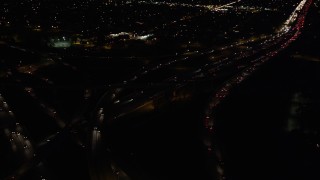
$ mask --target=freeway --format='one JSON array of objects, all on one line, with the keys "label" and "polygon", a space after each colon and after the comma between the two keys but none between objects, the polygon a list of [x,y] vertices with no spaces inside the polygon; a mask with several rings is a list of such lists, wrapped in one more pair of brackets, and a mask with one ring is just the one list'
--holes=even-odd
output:
[{"label": "freeway", "polygon": [[[30,139],[25,129],[21,123],[16,119],[14,113],[6,101],[0,93],[0,116],[2,121],[1,126],[4,130],[0,135],[0,141],[2,147],[9,147],[9,149],[5,148],[7,152],[8,151],[6,155],[10,154],[10,158],[1,156],[1,161],[3,165],[2,169],[4,169],[3,173],[7,174],[1,174],[1,176],[12,176],[14,173],[14,177],[18,177],[27,171],[34,157],[34,143]],[[5,154],[3,152],[1,155]]]},{"label": "freeway", "polygon": [[[111,88],[99,99],[92,117],[94,122],[93,132],[97,129],[102,132],[107,130],[109,126],[119,121],[126,116],[130,116],[136,112],[147,111],[152,112],[157,109],[160,109],[162,103],[168,104],[173,100],[182,89],[188,89],[193,82],[201,80],[204,77],[214,77],[215,80],[221,77],[229,79],[220,83],[215,83],[213,88],[214,92],[205,111],[204,125],[208,132],[207,136],[204,141],[209,153],[215,156],[217,162],[224,163],[218,149],[215,149],[212,138],[214,130],[214,110],[233,88],[242,82],[258,69],[262,65],[288,46],[297,39],[300,34],[304,24],[304,20],[311,4],[312,0],[307,1],[303,0],[292,13],[289,18],[292,23],[284,22],[281,30],[269,35],[262,35],[261,37],[249,39],[243,42],[236,42],[227,46],[221,47],[218,52],[216,49],[204,51],[199,51],[185,54],[186,57],[175,58],[152,67],[145,67],[131,79],[125,81],[121,84],[111,85]],[[96,150],[96,144],[99,139],[108,133],[101,133],[98,140],[94,135],[92,142],[96,142],[91,147]],[[219,166],[217,173],[219,178],[224,179],[224,172],[222,167]],[[246,46],[245,50],[243,50],[242,46]],[[225,77],[225,73],[230,74]],[[253,51],[250,47],[254,47]],[[189,92],[186,94],[193,94]]]},{"label": "freeway", "polygon": [[[135,75],[134,78],[124,81],[122,85],[116,84],[115,87],[120,87],[115,90],[118,91],[125,91],[123,87],[137,86],[141,83],[143,87],[144,83],[150,84],[145,87],[138,88],[137,92],[130,91],[133,95],[126,95],[122,93],[123,98],[115,96],[115,93],[106,92],[113,95],[112,99],[114,104],[126,105],[134,103],[134,99],[138,99],[141,100],[141,94],[147,95],[153,94],[161,94],[158,89],[162,87],[168,89],[165,84],[179,87],[183,86],[192,80],[193,81],[198,80],[194,77],[207,77],[213,74],[218,77],[220,73],[229,72],[239,72],[246,67],[259,61],[265,56],[261,54],[266,54],[269,56],[274,56],[277,52],[270,51],[271,47],[277,49],[277,45],[282,43],[283,39],[279,38],[282,35],[277,35],[273,36],[263,36],[263,38],[256,38],[256,41],[250,40],[240,43],[236,43],[226,47],[222,47],[219,53],[223,54],[231,48],[235,49],[235,52],[227,57],[221,55],[217,59],[216,51],[211,50],[204,52],[195,53],[179,60],[175,59],[162,64],[157,65],[148,69],[144,68],[140,73]],[[250,45],[255,46],[255,51],[247,48],[245,51],[239,48],[239,46]],[[124,107],[117,105],[119,109],[124,110]],[[151,87],[157,85],[157,89]],[[158,92],[151,91],[148,89],[152,89]],[[127,109],[134,109],[136,108],[130,107]],[[272,40],[264,40],[270,38]],[[116,112],[114,108],[112,112]],[[105,114],[111,115],[111,113],[107,113]],[[147,98],[152,98],[152,95]],[[160,96],[155,95],[156,98]],[[259,41],[263,41],[260,44]],[[288,37],[286,36],[282,38]],[[121,103],[114,103],[119,102]]]},{"label": "freeway", "polygon": [[[254,72],[262,65],[269,60],[275,55],[281,51],[286,48],[294,41],[298,38],[304,25],[305,18],[311,5],[313,1],[311,0],[307,1],[303,0],[297,7],[285,23],[279,34],[279,38],[282,38],[276,49],[268,53],[264,58],[259,58],[257,62],[243,70],[243,71],[224,83],[212,96],[208,105],[205,112],[204,125],[207,132],[204,142],[208,150],[211,154],[215,155],[215,161],[224,162],[220,154],[220,151],[215,143],[216,139],[215,138],[214,123],[215,125],[215,110],[219,105],[228,95],[233,88],[238,85],[249,76]],[[222,180],[225,176],[224,171],[218,171],[218,175]],[[219,168],[221,166],[218,164]],[[288,22],[292,22],[289,24]]]},{"label": "freeway", "polygon": [[[8,99],[14,99],[13,93],[23,94],[22,99],[32,103],[22,103],[24,106],[17,106],[18,114],[29,114],[18,110],[34,107],[41,113],[41,117],[47,119],[47,122],[36,122],[30,115],[29,128],[33,133],[39,131],[30,125],[34,123],[40,126],[49,126],[50,130],[39,136],[34,146],[41,153],[41,157],[48,158],[52,152],[50,148],[55,143],[62,143],[62,139],[67,137],[69,133],[73,134],[72,142],[84,149],[88,148],[90,160],[92,179],[101,179],[105,177],[113,179],[121,178],[129,180],[130,168],[118,159],[116,150],[110,146],[109,140],[113,138],[108,136],[110,128],[133,119],[136,127],[141,125],[139,119],[144,123],[149,116],[154,117],[160,111],[171,104],[185,102],[196,98],[199,92],[209,92],[212,97],[206,109],[204,124],[209,134],[205,142],[208,151],[216,156],[219,162],[223,162],[218,149],[214,148],[210,137],[214,131],[214,110],[230,91],[254,72],[263,64],[284,49],[298,37],[303,26],[305,13],[310,1],[302,1],[289,17],[290,21],[285,22],[280,30],[267,35],[255,35],[237,40],[226,45],[197,50],[187,50],[178,54],[155,57],[155,62],[148,64],[146,57],[124,57],[120,60],[131,65],[129,61],[140,61],[146,65],[132,75],[117,77],[113,74],[105,78],[102,95],[91,99],[80,101],[79,109],[72,118],[68,119],[53,105],[43,100],[37,92],[37,87],[25,82],[26,79],[43,84],[48,87],[62,87],[66,84],[58,84],[59,78],[39,72],[40,66],[25,66],[18,68],[18,72],[8,72],[8,78],[19,86],[6,91],[15,90],[7,93]],[[82,70],[79,68],[63,61],[62,66],[71,68],[73,72]],[[99,61],[116,61],[118,58],[98,57]],[[80,137],[78,130],[89,134],[88,147],[86,141],[88,137]],[[219,7],[217,11],[242,1],[236,1]],[[83,84],[76,86],[78,92],[84,90]],[[64,82],[68,83],[78,81],[69,77]],[[10,47],[26,53],[28,50],[15,47]],[[21,80],[21,74],[27,74],[31,76]],[[61,57],[54,60],[54,65],[59,64]],[[136,67],[129,70],[123,67],[124,71],[135,71]],[[180,22],[167,23],[167,25],[176,25]],[[92,109],[89,103],[95,102]],[[47,153],[43,153],[43,149],[47,149]],[[109,63],[111,69],[115,67]],[[222,173],[222,166],[218,171]],[[18,136],[13,137],[19,140]],[[172,26],[162,26],[168,28]],[[86,91],[90,95],[90,90]],[[89,118],[85,116],[89,114]]]}]

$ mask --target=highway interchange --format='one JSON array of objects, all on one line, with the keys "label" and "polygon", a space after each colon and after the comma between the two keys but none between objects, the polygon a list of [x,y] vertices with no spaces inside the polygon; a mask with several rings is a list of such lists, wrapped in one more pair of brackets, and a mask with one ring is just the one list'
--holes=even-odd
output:
[{"label": "highway interchange", "polygon": [[[202,87],[206,87],[206,91],[210,96],[201,116],[205,136],[203,142],[210,157],[219,163],[215,164],[218,168],[216,173],[218,179],[225,179],[223,167],[218,164],[224,162],[214,145],[214,128],[215,109],[223,99],[227,97],[231,90],[257,70],[262,65],[288,46],[299,37],[308,11],[313,2],[312,0],[301,0],[281,27],[270,34],[264,34],[239,40],[217,48],[188,51],[162,57],[157,57],[158,61],[134,70],[134,74],[130,78],[105,84],[98,94],[94,96],[84,94],[84,98],[78,106],[79,110],[72,114],[72,118],[65,120],[67,115],[59,114],[59,110],[50,103],[37,95],[37,88],[27,83],[19,83],[24,81],[22,74],[29,74],[42,84],[50,87],[54,86],[55,80],[40,75],[35,73],[40,66],[31,66],[7,72],[8,82],[12,81],[20,85],[17,93],[24,94],[22,99],[32,101],[43,116],[50,121],[52,130],[48,131],[44,130],[44,137],[29,139],[30,130],[26,131],[24,124],[15,118],[15,113],[6,102],[6,97],[0,94],[1,117],[4,121],[1,126],[4,130],[4,139],[9,140],[11,148],[10,153],[19,160],[13,166],[15,170],[6,179],[18,178],[31,168],[33,164],[41,164],[42,157],[46,157],[50,152],[49,144],[55,141],[59,142],[65,136],[71,132],[71,140],[88,153],[91,179],[131,179],[125,171],[128,167],[121,168],[118,164],[118,159],[113,156],[114,152],[109,143],[110,127],[145,117],[171,104],[179,102],[187,102],[197,96],[197,92],[203,91]],[[77,65],[73,65],[72,61],[60,62],[63,56],[57,55],[49,63],[57,63],[65,68],[77,72],[82,70]],[[214,7],[204,7],[212,11],[219,11],[227,7],[241,4],[241,0]],[[126,61],[144,61],[145,57],[122,57]],[[30,50],[20,47],[10,46],[21,51],[30,52]],[[86,136],[80,135],[82,131],[87,132]],[[112,59],[112,57],[102,57],[102,59]],[[43,176],[48,175],[44,172],[40,171]],[[32,51],[31,54],[40,53]]]}]

